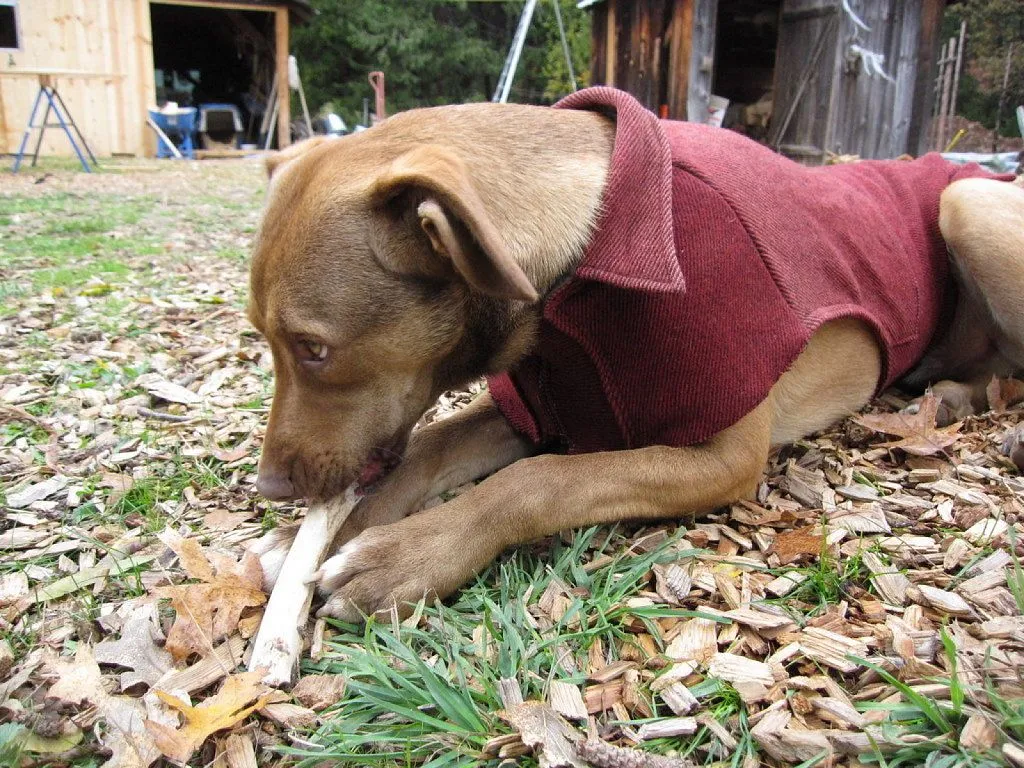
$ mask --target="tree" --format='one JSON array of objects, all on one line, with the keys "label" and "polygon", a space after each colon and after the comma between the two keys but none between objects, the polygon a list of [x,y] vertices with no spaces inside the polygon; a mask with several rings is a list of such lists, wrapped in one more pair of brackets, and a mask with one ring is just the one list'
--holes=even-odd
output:
[{"label": "tree", "polygon": [[[965,71],[958,94],[958,103],[963,114],[992,128],[1015,106],[1024,103],[1024,4],[1019,0],[963,0],[956,5],[951,6],[947,14],[947,30],[958,28],[963,19],[967,22],[967,39]],[[1003,135],[1017,135],[1017,129],[1013,120],[1002,121]]]},{"label": "tree", "polygon": [[[491,98],[524,3],[520,2],[466,2],[458,0],[312,0],[319,15],[293,33],[293,50],[298,59],[307,95],[313,109],[329,101],[350,126],[360,121],[363,101],[373,96],[366,77],[373,70],[386,72],[388,113],[419,106],[487,100]],[[550,0],[541,0],[528,38],[512,94],[515,101],[548,103],[571,90]],[[589,61],[589,15],[577,9],[573,0],[559,0],[572,45],[577,76],[584,74]]]}]

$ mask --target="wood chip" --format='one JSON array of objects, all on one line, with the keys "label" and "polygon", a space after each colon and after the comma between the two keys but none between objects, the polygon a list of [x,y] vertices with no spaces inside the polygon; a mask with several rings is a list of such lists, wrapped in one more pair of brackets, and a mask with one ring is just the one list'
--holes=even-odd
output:
[{"label": "wood chip", "polygon": [[665,703],[672,711],[675,715],[687,715],[699,708],[699,702],[685,685],[681,682],[677,681],[666,686],[660,690],[660,696]]},{"label": "wood chip", "polygon": [[973,544],[980,545],[987,544],[997,537],[1005,533],[1009,527],[1005,520],[992,518],[986,518],[979,521],[967,529],[964,533],[964,537]]},{"label": "wood chip", "polygon": [[301,704],[315,711],[323,710],[339,702],[344,695],[346,684],[346,677],[339,674],[324,675],[320,674],[312,674],[301,678],[292,689],[291,693]]},{"label": "wood chip", "polygon": [[666,648],[665,656],[674,661],[696,661],[704,664],[717,650],[716,622],[708,619],[698,618],[692,618],[680,625],[678,633]]},{"label": "wood chip", "polygon": [[224,746],[224,752],[227,768],[258,768],[254,746],[251,735],[240,733],[233,733],[226,738]]},{"label": "wood chip", "polygon": [[245,641],[238,635],[234,635],[218,646],[212,654],[186,669],[174,672],[161,679],[155,687],[166,692],[184,691],[190,694],[203,689],[232,673],[242,661],[242,656],[245,649]]},{"label": "wood chip", "polygon": [[317,714],[311,709],[294,704],[290,702],[285,701],[268,704],[258,710],[261,714],[285,728],[298,729],[308,727],[317,721]]},{"label": "wood chip", "polygon": [[630,661],[625,661],[621,660],[605,666],[591,674],[588,679],[594,682],[601,683],[609,682],[620,678],[627,670],[637,668],[637,663]]},{"label": "wood chip", "polygon": [[849,510],[839,509],[829,515],[829,523],[834,527],[840,528],[855,534],[864,533],[892,533],[891,528],[882,509],[876,505],[868,507],[859,507]]},{"label": "wood chip", "polygon": [[959,742],[960,748],[985,752],[994,747],[998,740],[998,733],[997,729],[990,720],[980,714],[974,714],[968,720],[960,732]]},{"label": "wood chip", "polygon": [[644,723],[638,730],[638,737],[642,740],[648,740],[693,735],[699,727],[695,718],[689,717],[676,717],[663,719],[650,723]]},{"label": "wood chip", "polygon": [[523,698],[520,686],[517,680],[513,678],[500,678],[498,688],[503,708],[508,709],[523,703]]},{"label": "wood chip", "polygon": [[816,627],[808,627],[800,634],[799,646],[802,653],[807,657],[847,674],[857,671],[861,667],[858,663],[848,659],[848,654],[864,659],[868,654],[868,645],[862,640],[851,638]]},{"label": "wood chip", "polygon": [[964,617],[972,616],[974,612],[966,601],[960,595],[928,585],[921,584],[910,589],[916,589],[932,607],[951,616]]},{"label": "wood chip", "polygon": [[708,665],[708,675],[728,682],[745,681],[757,681],[767,686],[774,685],[775,679],[771,667],[763,662],[729,653],[715,653]]},{"label": "wood chip", "polygon": [[578,686],[566,682],[554,680],[550,684],[548,695],[548,701],[552,709],[568,719],[582,721],[586,721],[588,713],[583,697]]},{"label": "wood chip", "polygon": [[789,571],[782,574],[766,584],[765,589],[767,592],[778,597],[783,597],[787,595],[791,592],[808,578],[808,573],[800,571]]},{"label": "wood chip", "polygon": [[910,581],[894,567],[883,563],[880,557],[872,552],[863,552],[862,560],[872,574],[872,581],[876,589],[885,602],[894,605],[905,605],[907,601],[906,589],[910,586]]},{"label": "wood chip", "polygon": [[814,697],[809,700],[815,714],[824,721],[832,723],[841,728],[847,730],[863,728],[867,724],[862,714],[856,710],[849,701],[830,697]]},{"label": "wood chip", "polygon": [[787,616],[770,613],[751,607],[744,607],[725,612],[723,616],[744,625],[759,630],[776,630],[788,627],[797,628],[792,619]]}]

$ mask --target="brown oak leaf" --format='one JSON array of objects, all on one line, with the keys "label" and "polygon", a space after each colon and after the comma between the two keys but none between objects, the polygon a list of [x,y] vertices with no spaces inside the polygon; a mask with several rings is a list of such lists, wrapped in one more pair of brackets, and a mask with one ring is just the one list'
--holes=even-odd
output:
[{"label": "brown oak leaf", "polygon": [[215,732],[232,727],[266,704],[270,690],[261,683],[263,672],[257,671],[228,676],[218,693],[193,707],[165,692],[156,689],[156,694],[165,704],[181,713],[185,722],[181,728],[176,729],[148,719],[145,724],[157,747],[165,756],[185,764],[207,738]]},{"label": "brown oak leaf", "polygon": [[901,412],[895,413],[862,415],[854,418],[855,422],[869,429],[902,438],[901,440],[884,443],[882,447],[899,448],[910,455],[926,456],[942,452],[957,441],[962,423],[960,422],[941,428],[935,427],[935,419],[939,404],[939,399],[930,393],[921,398],[918,412],[914,414]]},{"label": "brown oak leaf", "polygon": [[242,614],[246,609],[263,605],[267,600],[262,588],[263,573],[257,556],[247,551],[238,562],[231,555],[203,549],[193,539],[183,539],[176,534],[165,532],[160,538],[178,554],[183,566],[191,577],[198,579],[198,583],[162,587],[156,590],[157,596],[169,599],[177,614],[175,622],[168,633],[165,648],[179,661],[194,653],[204,656],[212,653],[215,643],[232,633],[237,627]]}]

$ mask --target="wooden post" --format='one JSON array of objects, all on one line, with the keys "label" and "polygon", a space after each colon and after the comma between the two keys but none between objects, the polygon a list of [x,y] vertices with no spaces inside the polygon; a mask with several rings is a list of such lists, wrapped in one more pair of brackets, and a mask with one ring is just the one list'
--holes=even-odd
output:
[{"label": "wooden post", "polygon": [[936,151],[942,152],[945,146],[947,122],[952,81],[954,56],[955,38],[950,38],[941,61],[941,67],[942,89],[940,99],[940,111],[936,147]]},{"label": "wooden post", "polygon": [[288,8],[280,7],[275,10],[275,54],[278,89],[278,118],[277,122],[278,136],[278,148],[283,149],[290,144],[290,89],[288,75],[288,55],[289,27]]},{"label": "wooden post", "polygon": [[913,87],[913,105],[910,123],[908,130],[908,151],[915,155],[929,150],[934,127],[933,118],[937,93],[934,85],[935,59],[945,5],[945,0],[920,0],[920,29],[915,66],[916,74]]},{"label": "wooden post", "polygon": [[967,22],[964,19],[961,24],[958,43],[951,99],[949,111],[951,117],[955,117],[957,109],[957,98],[963,61]]},{"label": "wooden post", "polygon": [[615,0],[607,0],[607,19],[605,75],[605,84],[609,87],[614,87],[615,83],[617,50],[617,30],[616,5]]}]

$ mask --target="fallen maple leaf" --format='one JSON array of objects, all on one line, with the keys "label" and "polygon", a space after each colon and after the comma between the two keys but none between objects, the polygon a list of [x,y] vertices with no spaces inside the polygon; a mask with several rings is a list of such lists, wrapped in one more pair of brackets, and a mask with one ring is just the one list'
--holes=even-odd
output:
[{"label": "fallen maple leaf", "polygon": [[165,756],[185,764],[207,738],[215,732],[232,727],[266,704],[270,690],[260,682],[263,675],[262,670],[229,676],[217,694],[194,707],[163,691],[155,690],[156,695],[168,706],[180,712],[186,722],[181,728],[175,729],[161,723],[147,720],[145,724],[157,747]]},{"label": "fallen maple leaf", "polygon": [[899,448],[909,454],[920,456],[926,456],[942,452],[960,437],[959,432],[963,423],[959,422],[942,428],[935,427],[935,419],[940,400],[929,392],[919,402],[919,409],[917,413],[911,414],[903,412],[884,414],[862,415],[854,418],[855,422],[869,429],[902,438],[901,440],[884,443],[883,447]]},{"label": "fallen maple leaf", "polygon": [[214,644],[234,631],[245,609],[262,605],[267,601],[262,588],[263,573],[258,558],[251,552],[245,552],[239,562],[229,555],[212,551],[205,551],[192,539],[183,539],[172,532],[164,532],[160,538],[178,554],[184,568],[191,577],[199,579],[199,583],[163,587],[156,590],[158,597],[169,598],[177,614],[175,622],[168,633],[165,647],[177,661],[196,653],[205,656],[213,652]]}]

